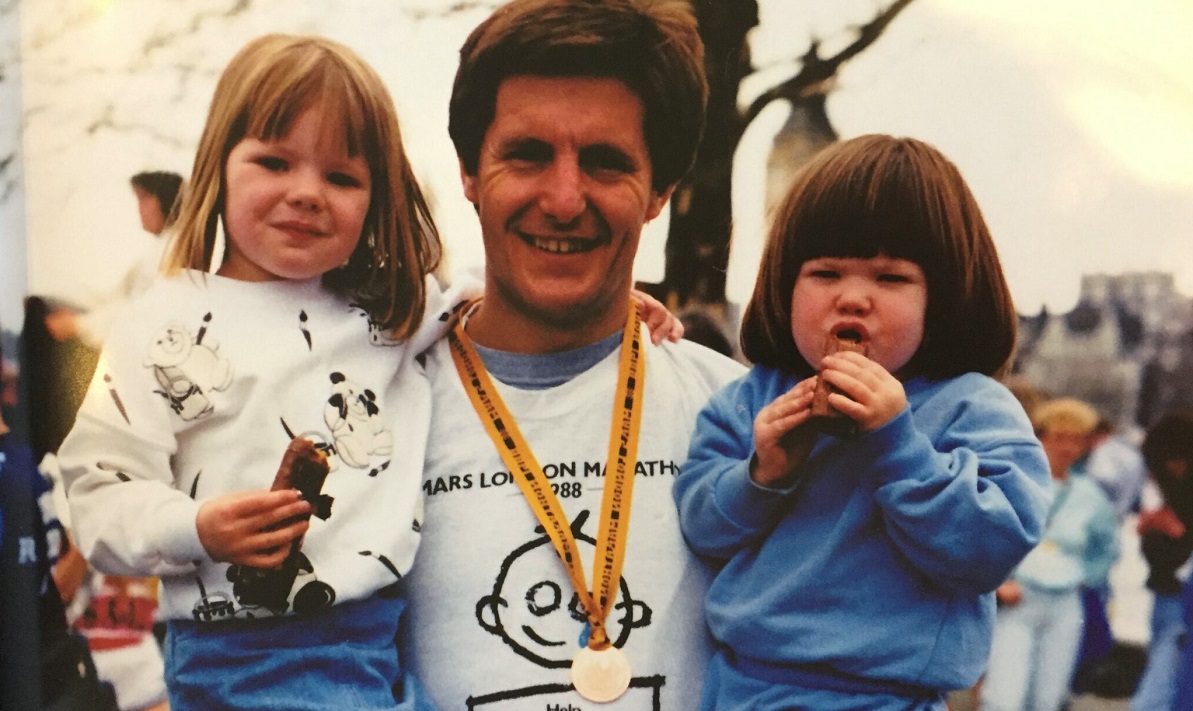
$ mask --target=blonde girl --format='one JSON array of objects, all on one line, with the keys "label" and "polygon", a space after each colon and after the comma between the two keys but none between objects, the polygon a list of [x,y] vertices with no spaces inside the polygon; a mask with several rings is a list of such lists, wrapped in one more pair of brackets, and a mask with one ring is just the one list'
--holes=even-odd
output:
[{"label": "blonde girl", "polygon": [[[444,300],[429,275],[439,261],[439,238],[406,156],[392,99],[377,74],[350,49],[325,38],[272,35],[253,40],[233,58],[218,82],[160,281],[130,307],[110,337],[89,394],[60,453],[79,546],[89,562],[106,573],[162,577],[161,615],[167,620],[166,675],[172,709],[256,709],[397,708],[403,692],[393,640],[405,603],[395,586],[413,562],[421,523],[420,481],[429,412],[429,391],[412,357],[443,333]],[[330,465],[320,491],[270,490],[285,450],[297,435],[309,439]]]}]

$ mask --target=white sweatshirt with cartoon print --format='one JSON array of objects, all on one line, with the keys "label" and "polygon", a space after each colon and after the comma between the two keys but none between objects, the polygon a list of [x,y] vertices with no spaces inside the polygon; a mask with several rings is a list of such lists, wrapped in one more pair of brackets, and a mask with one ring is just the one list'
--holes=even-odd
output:
[{"label": "white sweatshirt with cartoon print", "polygon": [[[130,305],[112,331],[75,425],[59,452],[78,546],[94,567],[111,574],[158,575],[163,581],[162,618],[204,621],[301,613],[368,597],[397,582],[410,568],[420,537],[422,502],[420,484],[429,424],[430,390],[415,356],[445,333],[447,297],[430,281],[427,313],[417,335],[405,344],[389,341],[363,310],[324,288],[318,278],[304,281],[246,282],[190,271],[159,281]],[[270,488],[287,445],[295,435],[309,438],[328,454],[331,467],[300,550],[278,572],[214,562],[200,543],[195,518],[203,501],[234,491]]]}]

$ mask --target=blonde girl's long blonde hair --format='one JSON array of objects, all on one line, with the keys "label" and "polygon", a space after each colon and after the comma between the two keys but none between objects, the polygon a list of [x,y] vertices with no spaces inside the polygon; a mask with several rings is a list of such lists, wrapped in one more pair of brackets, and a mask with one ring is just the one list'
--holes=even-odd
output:
[{"label": "blonde girl's long blonde hair", "polygon": [[328,130],[342,126],[348,155],[366,157],[373,189],[361,239],[346,264],[323,274],[324,285],[365,309],[373,321],[402,341],[413,333],[425,313],[427,275],[437,267],[442,247],[430,211],[406,155],[392,98],[376,72],[348,47],[323,37],[270,34],[251,41],[234,56],[218,81],[197,151],[192,174],[181,198],[174,236],[162,267],[168,275],[184,269],[212,270],[220,219],[226,203],[225,168],[229,152],[246,137],[270,142],[284,137],[297,117],[307,108],[316,107],[337,121],[325,121]]}]

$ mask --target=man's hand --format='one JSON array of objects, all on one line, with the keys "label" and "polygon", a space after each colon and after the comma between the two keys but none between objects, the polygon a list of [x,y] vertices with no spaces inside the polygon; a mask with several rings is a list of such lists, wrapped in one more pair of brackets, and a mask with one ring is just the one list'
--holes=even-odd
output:
[{"label": "man's hand", "polygon": [[309,526],[310,504],[302,499],[296,490],[275,491],[243,491],[224,495],[208,501],[200,507],[197,517],[197,527],[201,543],[214,560],[262,568],[279,568],[289,552],[290,542],[305,533]]}]

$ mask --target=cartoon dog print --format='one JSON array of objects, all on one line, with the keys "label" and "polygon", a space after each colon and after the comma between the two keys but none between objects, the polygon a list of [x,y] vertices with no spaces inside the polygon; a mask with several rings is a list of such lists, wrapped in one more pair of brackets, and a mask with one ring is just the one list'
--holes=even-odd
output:
[{"label": "cartoon dog print", "polygon": [[337,371],[330,375],[332,393],[324,409],[324,420],[333,437],[335,450],[341,460],[349,466],[356,468],[367,468],[372,455],[389,455],[393,446],[393,434],[385,428],[373,391],[361,387]]}]

